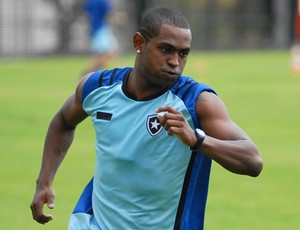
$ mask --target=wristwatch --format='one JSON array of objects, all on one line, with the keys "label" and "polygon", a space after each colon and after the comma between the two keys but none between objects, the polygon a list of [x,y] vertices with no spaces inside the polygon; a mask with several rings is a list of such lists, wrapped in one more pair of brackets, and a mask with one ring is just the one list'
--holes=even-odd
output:
[{"label": "wristwatch", "polygon": [[189,148],[193,151],[196,151],[202,144],[205,138],[205,136],[206,136],[204,131],[200,129],[197,128],[193,131],[195,131],[195,133],[197,140],[194,146],[192,146]]}]

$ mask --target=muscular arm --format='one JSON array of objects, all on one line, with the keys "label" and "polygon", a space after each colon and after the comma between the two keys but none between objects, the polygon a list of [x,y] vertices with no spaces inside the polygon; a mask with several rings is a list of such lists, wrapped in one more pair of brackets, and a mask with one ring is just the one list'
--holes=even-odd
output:
[{"label": "muscular arm", "polygon": [[[262,160],[255,145],[243,130],[231,120],[224,104],[215,94],[207,92],[202,92],[199,97],[196,104],[196,111],[201,123],[201,128],[205,131],[206,135],[205,140],[199,148],[201,152],[212,159],[231,172],[252,176],[258,176],[262,169]],[[169,135],[175,135],[184,143],[188,146],[193,146],[196,142],[196,137],[193,129],[188,124],[180,112],[168,106],[163,106],[156,111],[159,112],[167,112],[165,115],[159,114],[158,117],[163,127],[167,130]]]},{"label": "muscular arm", "polygon": [[199,97],[197,104],[197,113],[201,123],[201,127],[207,135],[203,143],[199,149],[206,155],[214,160],[228,170],[235,173],[253,176],[258,176],[262,169],[262,160],[256,146],[244,131],[230,119],[229,115],[225,106],[219,97],[212,93],[204,92]]},{"label": "muscular arm", "polygon": [[54,208],[54,191],[52,188],[52,183],[57,170],[64,158],[73,140],[76,126],[87,117],[87,114],[83,111],[81,103],[81,94],[83,85],[85,81],[85,77],[79,84],[75,93],[69,97],[60,110],[56,113],[49,126],[46,137],[44,146],[42,163],[39,175],[37,181],[36,192],[30,207],[31,207],[33,217],[38,223],[45,224],[54,218],[51,215],[45,214],[43,210],[43,206],[46,202],[49,208]]}]

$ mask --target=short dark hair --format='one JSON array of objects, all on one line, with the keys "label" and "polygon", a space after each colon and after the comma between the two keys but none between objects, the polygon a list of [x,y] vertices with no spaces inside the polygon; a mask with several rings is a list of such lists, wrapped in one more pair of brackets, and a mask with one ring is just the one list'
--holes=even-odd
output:
[{"label": "short dark hair", "polygon": [[172,8],[164,7],[158,7],[160,8],[149,9],[144,16],[141,21],[139,31],[145,38],[145,39],[149,41],[152,38],[160,34],[160,31],[162,24],[167,24],[176,27],[184,29],[190,29],[190,26],[187,20],[183,14],[177,10]]}]

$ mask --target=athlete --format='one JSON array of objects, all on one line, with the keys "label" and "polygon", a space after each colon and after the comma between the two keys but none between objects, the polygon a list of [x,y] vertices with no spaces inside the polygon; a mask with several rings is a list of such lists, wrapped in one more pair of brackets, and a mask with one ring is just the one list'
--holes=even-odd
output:
[{"label": "athlete", "polygon": [[51,221],[53,217],[43,212],[43,204],[54,209],[54,191],[52,184],[56,172],[72,142],[75,129],[78,124],[90,115],[96,132],[96,164],[94,176],[83,192],[70,218],[69,229],[179,229],[184,230],[203,229],[211,164],[213,160],[231,172],[256,177],[261,173],[263,163],[256,146],[242,129],[231,120],[224,104],[213,89],[207,85],[199,83],[189,77],[182,75],[191,47],[192,36],[190,27],[184,16],[176,10],[163,7],[150,10],[141,21],[140,30],[133,35],[133,44],[137,54],[133,68],[117,68],[110,70],[99,70],[84,77],[78,85],[75,92],[65,103],[51,121],[46,138],[41,169],[37,182],[36,192],[31,205],[33,218],[41,224]]},{"label": "athlete", "polygon": [[106,67],[111,60],[117,56],[118,42],[113,32],[111,27],[109,18],[113,18],[114,13],[112,13],[112,5],[110,0],[86,0],[84,6],[84,10],[86,13],[88,19],[90,32],[90,48],[92,55],[88,68],[87,67],[87,72],[92,72],[102,68]]}]

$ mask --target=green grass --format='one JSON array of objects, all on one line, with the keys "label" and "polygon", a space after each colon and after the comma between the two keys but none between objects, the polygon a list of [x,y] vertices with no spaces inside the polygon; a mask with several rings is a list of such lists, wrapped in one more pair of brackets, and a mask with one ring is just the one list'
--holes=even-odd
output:
[{"label": "green grass", "polygon": [[[298,100],[300,99],[300,76],[290,75],[289,64],[290,53],[286,51],[266,52],[250,52],[196,53],[191,56],[184,74],[193,76],[199,81],[209,84],[216,90],[227,106],[232,118],[247,132],[257,145],[264,160],[264,169],[261,175],[257,178],[236,175],[228,172],[216,164],[213,164],[205,224],[207,230],[230,229],[244,230],[287,229],[293,230],[300,226],[299,216],[300,210],[299,202],[300,188],[298,184],[300,173],[300,121],[300,108]],[[75,140],[57,175],[54,185],[56,193],[56,208],[48,212],[54,214],[55,220],[44,226],[40,225],[33,221],[29,207],[35,188],[35,182],[40,166],[44,138],[50,120],[64,101],[73,91],[78,81],[78,77],[87,62],[87,57],[61,57],[20,60],[0,60],[0,203],[2,207],[0,211],[0,229],[22,229],[26,230],[45,229],[66,229],[70,214],[84,186],[93,174],[94,162],[94,134],[89,120],[78,127]],[[124,66],[133,64],[133,56],[124,56],[116,61],[115,66]]]}]

